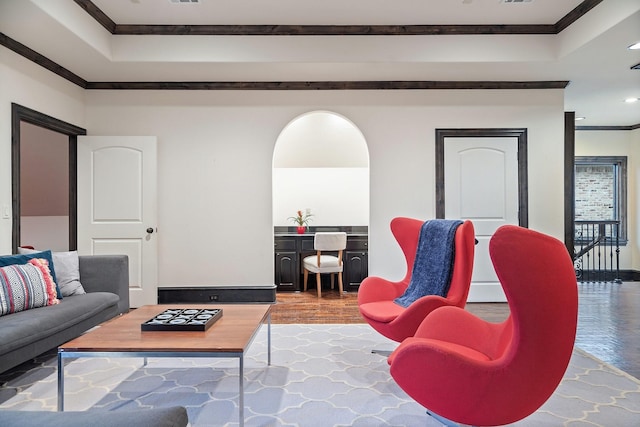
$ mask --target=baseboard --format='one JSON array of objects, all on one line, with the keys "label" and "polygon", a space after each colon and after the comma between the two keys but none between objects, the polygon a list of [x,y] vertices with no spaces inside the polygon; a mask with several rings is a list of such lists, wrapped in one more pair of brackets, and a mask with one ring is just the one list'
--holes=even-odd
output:
[{"label": "baseboard", "polygon": [[158,288],[158,304],[189,303],[276,303],[276,285],[265,285],[263,286],[231,286],[209,287],[168,287]]},{"label": "baseboard", "polygon": [[620,270],[619,273],[619,278],[623,281],[640,281],[640,271],[634,270]]},{"label": "baseboard", "polygon": [[[617,273],[617,278],[624,282],[640,281],[640,271],[636,270],[619,270],[618,275]],[[592,277],[599,277],[599,273],[596,271],[590,271],[586,270],[588,271],[583,271],[583,277],[587,278]],[[613,272],[608,273],[609,277],[615,276]]]}]

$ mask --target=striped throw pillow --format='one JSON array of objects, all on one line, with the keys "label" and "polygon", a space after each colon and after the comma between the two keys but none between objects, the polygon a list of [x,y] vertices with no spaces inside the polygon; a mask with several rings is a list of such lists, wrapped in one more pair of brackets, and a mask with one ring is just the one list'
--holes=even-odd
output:
[{"label": "striped throw pillow", "polygon": [[39,307],[42,307],[58,303],[56,287],[50,273],[47,261],[44,259],[35,258],[30,260],[27,264],[17,264],[4,267],[0,267],[0,316]]}]

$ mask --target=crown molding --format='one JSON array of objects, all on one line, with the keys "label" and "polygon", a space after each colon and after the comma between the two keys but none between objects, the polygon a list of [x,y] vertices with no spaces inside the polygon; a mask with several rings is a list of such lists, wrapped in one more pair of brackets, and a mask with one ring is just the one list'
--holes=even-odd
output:
[{"label": "crown molding", "polygon": [[629,131],[633,130],[640,129],[640,123],[632,125],[624,126],[575,126],[576,131]]},{"label": "crown molding", "polygon": [[508,81],[285,81],[281,82],[267,81],[253,81],[195,82],[188,81],[184,82],[87,82],[86,89],[91,90],[240,90],[405,90],[480,89],[563,89],[570,83],[567,81],[526,81],[522,82]]},{"label": "crown molding", "polygon": [[48,70],[61,77],[83,88],[87,88],[87,81],[41,54],[33,50],[0,32],[0,45],[5,47]]},{"label": "crown molding", "polygon": [[113,35],[200,35],[223,36],[371,36],[424,35],[452,35],[539,34],[558,34],[604,0],[585,0],[554,24],[512,25],[165,25],[117,24],[90,0],[73,0],[85,11]]}]

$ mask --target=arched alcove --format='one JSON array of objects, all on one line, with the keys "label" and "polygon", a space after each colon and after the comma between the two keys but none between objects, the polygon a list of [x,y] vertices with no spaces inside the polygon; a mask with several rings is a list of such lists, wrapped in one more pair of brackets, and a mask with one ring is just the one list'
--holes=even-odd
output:
[{"label": "arched alcove", "polygon": [[297,210],[309,210],[313,215],[311,226],[368,226],[369,218],[369,156],[366,141],[361,131],[350,121],[343,116],[329,111],[312,111],[296,117],[282,130],[275,144],[273,159],[273,176],[272,189],[274,226],[293,226],[288,217],[294,216]]}]

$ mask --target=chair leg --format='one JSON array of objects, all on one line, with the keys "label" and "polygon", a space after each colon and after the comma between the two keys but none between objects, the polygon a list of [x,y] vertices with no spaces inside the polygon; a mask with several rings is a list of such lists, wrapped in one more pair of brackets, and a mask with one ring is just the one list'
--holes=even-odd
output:
[{"label": "chair leg", "polygon": [[340,272],[338,273],[338,277],[339,295],[343,296],[343,283],[342,272]]},{"label": "chair leg", "polygon": [[308,273],[309,273],[307,269],[305,267],[303,275],[303,290],[306,291],[307,291],[307,289]]},{"label": "chair leg", "polygon": [[389,357],[393,351],[392,350],[388,350],[372,349],[371,352],[373,354],[377,354],[385,357]]},{"label": "chair leg", "polygon": [[316,273],[317,290],[318,298],[322,297],[321,296],[321,275],[320,273]]},{"label": "chair leg", "polygon": [[434,413],[427,409],[427,414],[439,422],[444,426],[449,427],[473,427],[464,424],[460,424],[443,417],[439,415]]},{"label": "chair leg", "polygon": [[334,289],[335,275],[334,273],[330,273],[330,285],[332,290]]}]

